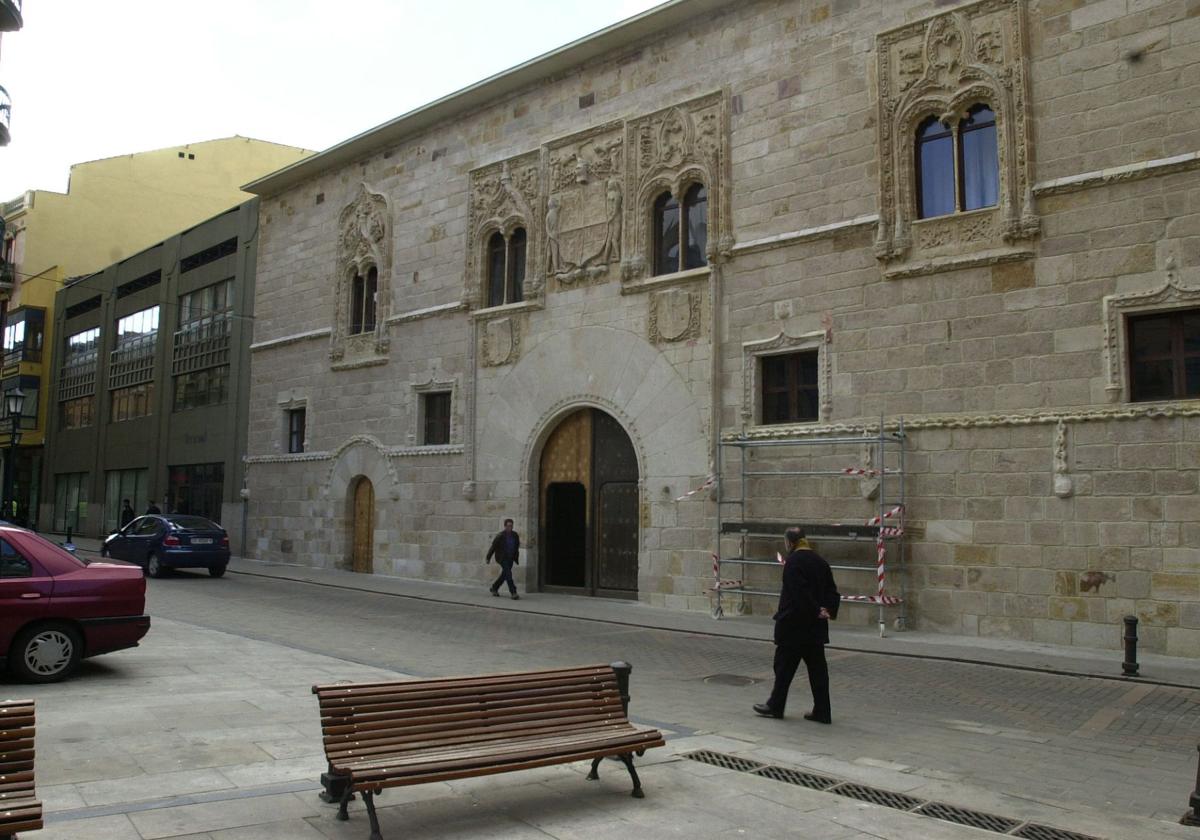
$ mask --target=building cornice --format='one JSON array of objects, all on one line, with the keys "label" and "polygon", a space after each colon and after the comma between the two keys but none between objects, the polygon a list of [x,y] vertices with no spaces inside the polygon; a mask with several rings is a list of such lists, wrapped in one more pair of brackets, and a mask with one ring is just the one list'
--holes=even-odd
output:
[{"label": "building cornice", "polygon": [[654,8],[589,35],[462,89],[339,143],[321,152],[247,184],[241,189],[265,197],[276,195],[322,172],[346,166],[378,150],[395,145],[433,126],[472,111],[482,109],[545,78],[565,72],[604,55],[630,49],[632,45],[661,32],[678,28],[694,19],[715,14],[729,7],[727,0],[670,0]]}]

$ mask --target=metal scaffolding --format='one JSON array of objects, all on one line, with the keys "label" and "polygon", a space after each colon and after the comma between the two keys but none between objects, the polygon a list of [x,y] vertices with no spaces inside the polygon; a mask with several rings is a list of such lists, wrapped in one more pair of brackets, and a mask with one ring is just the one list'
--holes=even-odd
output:
[{"label": "metal scaffolding", "polygon": [[[744,609],[746,595],[777,596],[779,591],[754,588],[746,582],[748,571],[756,567],[781,567],[780,560],[753,554],[753,544],[769,539],[778,543],[787,527],[800,526],[811,544],[828,542],[859,542],[873,545],[875,563],[830,563],[832,569],[860,572],[876,571],[873,591],[862,594],[842,594],[843,603],[876,605],[881,637],[886,632],[885,608],[898,606],[895,628],[903,629],[906,619],[902,580],[897,595],[888,594],[885,588],[888,577],[886,558],[890,552],[896,566],[903,558],[905,527],[905,433],[902,418],[894,432],[888,432],[881,417],[878,435],[755,440],[740,438],[721,442],[718,464],[717,551],[714,556],[715,619],[725,616],[722,600],[737,594],[739,611]],[[805,477],[834,477],[879,480],[874,496],[878,504],[878,514],[865,521],[850,523],[813,522],[758,519],[753,516],[750,481]],[[831,469],[770,469],[771,463],[750,465],[751,452],[763,448],[774,449],[774,454],[805,447],[858,447],[873,446],[870,464]],[[727,452],[737,452],[738,497],[726,499]],[[738,566],[740,579],[722,580],[722,568]],[[724,546],[737,539],[737,556],[723,557]],[[725,515],[729,506],[736,506],[736,519]]]}]

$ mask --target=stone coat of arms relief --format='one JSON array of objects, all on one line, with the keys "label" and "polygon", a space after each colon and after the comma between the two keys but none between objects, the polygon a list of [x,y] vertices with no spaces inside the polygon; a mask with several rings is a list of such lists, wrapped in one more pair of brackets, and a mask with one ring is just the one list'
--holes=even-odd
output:
[{"label": "stone coat of arms relief", "polygon": [[[335,315],[331,338],[330,358],[336,368],[383,363],[389,347],[385,326],[390,304],[390,281],[392,266],[391,219],[386,197],[361,182],[356,197],[339,214],[337,259],[335,269]],[[366,276],[371,267],[377,271],[376,313],[374,329],[362,333],[350,334],[350,309],[351,287],[355,276]]]},{"label": "stone coat of arms relief", "polygon": [[624,186],[623,181],[624,138],[622,124],[616,122],[549,144],[546,155],[548,191],[545,216],[546,268],[548,277],[554,278],[560,289],[607,278],[610,266],[619,264],[622,252]]},{"label": "stone coat of arms relief", "polygon": [[[875,243],[875,255],[884,263],[886,276],[896,277],[1032,257],[1028,242],[1040,232],[1040,221],[1035,212],[1032,191],[1033,179],[1024,23],[1026,0],[984,0],[882,33],[877,38],[877,56],[880,163],[880,218]],[[916,129],[929,115],[953,125],[976,103],[986,104],[995,112],[1000,196],[996,207],[924,219],[917,219]]]},{"label": "stone coat of arms relief", "polygon": [[702,310],[704,293],[677,287],[650,294],[649,337],[653,343],[658,344],[683,341],[695,338],[701,334],[702,324]]}]

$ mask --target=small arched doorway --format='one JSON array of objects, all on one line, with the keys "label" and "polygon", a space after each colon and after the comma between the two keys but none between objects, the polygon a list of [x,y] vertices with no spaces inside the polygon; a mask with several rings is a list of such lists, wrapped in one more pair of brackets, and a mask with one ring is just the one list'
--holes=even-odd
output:
[{"label": "small arched doorway", "polygon": [[542,589],[618,597],[636,597],[638,578],[639,515],[638,465],[635,450],[627,433],[613,417],[598,409],[583,408],[567,416],[550,435],[541,456],[539,484],[541,521],[539,525],[544,560],[539,564]]},{"label": "small arched doorway", "polygon": [[373,485],[367,477],[359,477],[352,485],[351,541],[352,571],[362,573],[373,573],[374,492]]}]

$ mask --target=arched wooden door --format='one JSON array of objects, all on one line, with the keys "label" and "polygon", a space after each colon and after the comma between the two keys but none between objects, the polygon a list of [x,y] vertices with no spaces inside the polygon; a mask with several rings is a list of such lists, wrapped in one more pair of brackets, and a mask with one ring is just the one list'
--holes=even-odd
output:
[{"label": "arched wooden door", "polygon": [[543,589],[631,598],[637,594],[639,518],[638,466],[635,451],[627,433],[612,416],[590,407],[572,413],[552,432],[542,453],[540,469],[541,518],[540,527],[544,560],[540,565],[540,582]]},{"label": "arched wooden door", "polygon": [[352,570],[361,573],[373,573],[374,494],[373,486],[369,478],[363,477],[358,479],[353,488],[352,527]]}]

